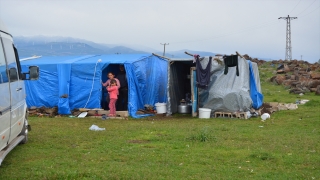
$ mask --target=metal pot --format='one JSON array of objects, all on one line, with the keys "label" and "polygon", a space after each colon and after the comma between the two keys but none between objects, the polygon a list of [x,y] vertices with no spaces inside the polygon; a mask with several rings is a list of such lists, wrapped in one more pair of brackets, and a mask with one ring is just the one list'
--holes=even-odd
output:
[{"label": "metal pot", "polygon": [[181,102],[181,103],[178,107],[178,113],[185,114],[190,114],[191,113],[191,109],[192,107],[191,106],[186,104],[185,102]]}]

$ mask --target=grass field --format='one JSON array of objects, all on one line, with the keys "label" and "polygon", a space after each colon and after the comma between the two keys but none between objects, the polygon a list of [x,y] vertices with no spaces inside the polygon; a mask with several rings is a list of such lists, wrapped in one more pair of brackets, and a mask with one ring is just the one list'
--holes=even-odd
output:
[{"label": "grass field", "polygon": [[[312,100],[296,110],[280,111],[275,113],[265,122],[261,122],[259,117],[246,120],[217,118],[205,120],[196,118],[191,118],[184,115],[176,115],[172,117],[119,120],[103,120],[92,118],[44,118],[30,117],[30,123],[33,129],[29,134],[29,142],[24,145],[20,145],[7,156],[0,168],[0,179],[118,179],[311,179],[320,179],[320,97],[310,93],[303,96],[289,94],[285,88],[271,84],[265,80],[272,75],[271,70],[266,66],[260,72],[265,102],[275,101],[288,103],[294,102],[298,99],[307,99]],[[88,130],[92,124],[107,128],[105,131],[96,132]]]}]

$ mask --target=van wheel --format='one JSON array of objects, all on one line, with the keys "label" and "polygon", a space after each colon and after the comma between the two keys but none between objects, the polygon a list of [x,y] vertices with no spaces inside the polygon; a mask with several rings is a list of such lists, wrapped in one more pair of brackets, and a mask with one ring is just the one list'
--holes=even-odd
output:
[{"label": "van wheel", "polygon": [[24,144],[27,143],[28,139],[28,124],[27,119],[25,119],[23,127],[21,132],[20,135],[24,135],[25,137],[24,138],[20,143],[20,144]]}]

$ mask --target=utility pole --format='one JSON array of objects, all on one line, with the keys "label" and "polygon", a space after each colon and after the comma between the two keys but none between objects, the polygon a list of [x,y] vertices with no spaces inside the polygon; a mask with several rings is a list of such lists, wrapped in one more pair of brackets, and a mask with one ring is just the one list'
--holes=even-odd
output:
[{"label": "utility pole", "polygon": [[285,60],[292,60],[292,54],[291,39],[291,35],[290,20],[293,19],[297,19],[297,17],[290,17],[288,14],[288,17],[280,17],[277,19],[285,19],[287,21],[286,34],[286,51]]},{"label": "utility pole", "polygon": [[168,43],[163,43],[165,44],[159,43],[162,45],[164,45],[164,49],[163,56],[165,56],[165,46],[170,44]]}]

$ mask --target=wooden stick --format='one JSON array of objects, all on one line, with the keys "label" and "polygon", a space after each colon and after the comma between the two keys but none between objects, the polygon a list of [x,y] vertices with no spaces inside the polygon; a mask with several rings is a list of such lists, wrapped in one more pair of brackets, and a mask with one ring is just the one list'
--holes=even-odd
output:
[{"label": "wooden stick", "polygon": [[214,61],[215,59],[218,63],[218,64],[222,65],[222,61],[218,58],[214,58]]},{"label": "wooden stick", "polygon": [[171,59],[167,57],[162,56],[154,53],[151,54],[165,59],[171,61]]},{"label": "wooden stick", "polygon": [[241,54],[236,51],[236,54],[242,58],[244,58]]},{"label": "wooden stick", "polygon": [[185,54],[192,56],[194,56],[194,55],[189,53],[185,51]]}]

